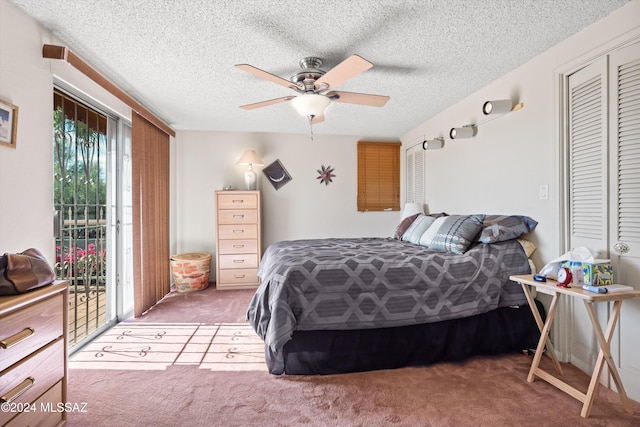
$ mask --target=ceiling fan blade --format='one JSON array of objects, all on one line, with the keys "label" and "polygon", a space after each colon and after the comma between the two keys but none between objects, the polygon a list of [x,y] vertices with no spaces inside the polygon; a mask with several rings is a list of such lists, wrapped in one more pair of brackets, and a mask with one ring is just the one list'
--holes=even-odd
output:
[{"label": "ceiling fan blade", "polygon": [[239,107],[246,110],[250,110],[267,106],[284,102],[289,101],[294,98],[296,97],[294,96],[285,96],[287,97],[283,97],[269,100],[251,104],[243,105]]},{"label": "ceiling fan blade", "polygon": [[273,82],[282,86],[296,90],[302,89],[294,83],[290,81],[260,69],[248,64],[237,64],[236,67],[240,69],[256,76]]},{"label": "ceiling fan blade", "polygon": [[354,54],[349,57],[327,72],[316,81],[315,84],[316,89],[323,90],[331,89],[336,87],[348,80],[365,71],[372,67],[374,65],[358,55]]},{"label": "ceiling fan blade", "polygon": [[351,92],[335,91],[331,91],[326,94],[332,101],[339,102],[356,104],[370,106],[381,107],[385,105],[390,98],[389,96],[355,93]]},{"label": "ceiling fan blade", "polygon": [[312,118],[311,123],[311,124],[315,124],[323,122],[325,119],[324,114],[320,114],[322,115],[315,116]]}]

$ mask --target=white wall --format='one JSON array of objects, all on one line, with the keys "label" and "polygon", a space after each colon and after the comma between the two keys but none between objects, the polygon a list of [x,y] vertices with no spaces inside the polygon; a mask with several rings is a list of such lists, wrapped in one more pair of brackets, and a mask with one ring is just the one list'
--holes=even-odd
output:
[{"label": "white wall", "polygon": [[52,130],[52,107],[53,103],[52,78],[47,61],[43,61],[41,55],[43,33],[39,26],[4,0],[0,0],[0,98],[19,107],[16,150],[0,146],[0,253],[21,251],[30,247],[37,247],[52,262],[54,255],[53,237]]},{"label": "white wall", "polygon": [[[553,258],[561,251],[559,236],[560,212],[559,187],[560,177],[557,90],[558,71],[603,53],[627,34],[638,29],[640,2],[635,0],[621,9],[403,135],[402,143],[409,144],[423,137],[446,136],[450,127],[483,120],[479,109],[485,100],[509,97],[525,103],[524,109],[480,125],[477,137],[467,140],[447,141],[444,150],[427,151],[426,194],[429,210],[453,213],[516,213],[529,215],[540,222],[533,238],[538,247],[536,262]],[[172,146],[172,201],[172,252],[203,250],[215,252],[215,216],[214,191],[229,183],[242,189],[243,169],[234,165],[244,149],[255,148],[267,164],[279,157],[294,179],[277,192],[258,174],[263,195],[263,246],[283,239],[340,236],[390,236],[400,215],[396,212],[358,214],[356,210],[356,137],[329,137],[317,134],[313,143],[308,135],[236,134],[212,132],[178,131]],[[128,114],[102,91],[66,65],[41,58],[42,43],[58,42],[30,18],[5,0],[0,0],[0,97],[20,107],[17,150],[0,147],[0,184],[2,199],[0,206],[0,252],[15,252],[31,246],[41,248],[50,260],[53,256],[52,223],[52,173],[51,112],[54,75],[81,90],[97,101],[111,106],[119,114]],[[316,169],[323,165],[335,166],[336,179],[328,187],[318,184]],[[538,200],[538,186],[549,184],[549,201]]]},{"label": "white wall", "polygon": [[[426,151],[426,199],[430,212],[444,211],[451,213],[522,214],[536,219],[539,223],[531,238],[538,247],[534,259],[539,266],[563,253],[561,237],[561,151],[559,74],[582,66],[638,33],[640,26],[640,1],[634,1],[604,19],[594,24],[413,129],[400,138],[407,147],[422,138],[447,137],[444,149]],[[481,107],[485,101],[505,98],[524,103],[524,109],[489,120],[482,114]],[[479,122],[477,135],[470,139],[448,140],[449,128]],[[538,194],[540,185],[549,185],[549,200],[540,200]]]},{"label": "white wall", "polygon": [[[53,263],[55,254],[53,235],[53,172],[52,115],[54,82],[115,117],[131,121],[131,109],[104,89],[64,61],[42,59],[42,45],[46,43],[65,45],[27,15],[5,0],[0,0],[0,98],[18,106],[19,112],[16,150],[0,146],[0,253],[21,251],[29,247],[37,247]],[[175,248],[175,210],[172,209],[171,236],[172,248]],[[172,177],[172,202],[175,192],[175,177]],[[171,144],[172,155],[175,155],[175,141],[172,137]],[[175,168],[172,157],[172,173]]]},{"label": "white wall", "polygon": [[[176,162],[177,222],[177,247],[179,252],[204,251],[215,253],[215,192],[230,184],[237,189],[244,189],[244,167],[234,165],[246,149],[255,149],[267,166],[278,158],[292,177],[292,181],[277,190],[266,180],[261,167],[255,167],[258,177],[258,189],[262,191],[263,247],[280,240],[329,237],[392,236],[400,216],[399,212],[357,212],[357,137],[327,136],[316,134],[312,143],[309,135],[205,132],[199,131],[178,131],[176,135],[177,145]],[[328,186],[319,183],[317,170],[323,165],[334,167],[336,176]]]}]

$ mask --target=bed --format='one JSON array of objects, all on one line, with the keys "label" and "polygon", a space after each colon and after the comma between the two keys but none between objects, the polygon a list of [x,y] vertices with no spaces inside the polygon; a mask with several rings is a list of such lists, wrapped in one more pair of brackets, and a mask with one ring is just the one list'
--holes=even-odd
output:
[{"label": "bed", "polygon": [[424,365],[442,361],[459,361],[477,354],[497,354],[534,348],[539,336],[539,332],[520,286],[510,281],[508,276],[531,273],[530,252],[519,237],[534,229],[536,222],[527,217],[488,215],[418,215],[406,219],[399,225],[394,238],[338,238],[283,241],[269,245],[262,259],[258,271],[261,282],[248,308],[247,317],[257,334],[264,340],[266,365],[271,374],[331,374]]}]

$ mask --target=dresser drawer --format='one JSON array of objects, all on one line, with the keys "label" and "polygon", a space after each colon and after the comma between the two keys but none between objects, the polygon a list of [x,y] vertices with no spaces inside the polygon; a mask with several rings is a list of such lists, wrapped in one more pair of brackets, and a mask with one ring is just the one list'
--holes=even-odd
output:
[{"label": "dresser drawer", "polygon": [[18,415],[3,427],[21,427],[28,426],[32,427],[39,426],[54,426],[62,421],[63,414],[58,406],[60,403],[64,403],[62,396],[62,381],[57,383],[36,401],[32,404],[36,406],[30,407],[29,412],[24,412]]},{"label": "dresser drawer", "polygon": [[[62,337],[2,373],[0,377],[0,395],[7,400],[18,394],[20,395],[9,401],[15,403],[28,403],[36,400],[53,385],[63,379],[65,362],[64,357],[64,348],[65,342]],[[4,424],[13,417],[15,413],[0,412],[0,424]],[[21,394],[18,393],[23,390]]]},{"label": "dresser drawer", "polygon": [[258,268],[258,254],[232,254],[230,255],[219,255],[218,260],[220,270],[221,269],[243,269]]},{"label": "dresser drawer", "polygon": [[257,226],[256,224],[240,224],[236,225],[220,225],[218,228],[218,239],[257,239],[258,235]]},{"label": "dresser drawer", "polygon": [[257,209],[257,198],[256,194],[218,194],[218,210],[231,209]]},{"label": "dresser drawer", "polygon": [[64,307],[62,295],[58,295],[22,309],[18,310],[0,318],[0,372],[41,347],[63,335],[63,311]]},{"label": "dresser drawer", "polygon": [[257,210],[253,209],[244,209],[246,210],[238,209],[231,210],[220,210],[218,213],[218,224],[257,224]]},{"label": "dresser drawer", "polygon": [[238,269],[220,270],[219,285],[242,284],[257,284],[259,281],[257,274],[258,268],[254,269]]},{"label": "dresser drawer", "polygon": [[221,240],[219,241],[217,250],[219,255],[226,254],[234,254],[253,253],[257,253],[258,249],[257,240],[244,240],[241,239],[237,240]]}]

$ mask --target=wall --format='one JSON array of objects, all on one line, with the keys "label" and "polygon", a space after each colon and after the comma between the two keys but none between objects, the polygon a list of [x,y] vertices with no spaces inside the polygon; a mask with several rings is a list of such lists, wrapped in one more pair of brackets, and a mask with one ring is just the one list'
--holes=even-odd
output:
[{"label": "wall", "polygon": [[[65,45],[17,8],[5,0],[0,0],[0,98],[19,107],[18,133],[16,149],[0,147],[0,184],[2,199],[0,206],[0,253],[21,251],[29,247],[37,247],[52,263],[55,255],[53,236],[53,175],[52,114],[54,82],[115,117],[131,121],[131,109],[112,95],[72,67],[62,61],[47,60],[42,58],[42,45],[46,43]],[[175,210],[172,209],[171,247],[175,248]],[[172,137],[171,144],[172,155],[175,155],[175,141]],[[175,176],[172,180],[172,190],[175,190]],[[172,162],[172,174],[176,168]]]},{"label": "wall", "polygon": [[[640,2],[634,1],[626,6],[408,132],[400,138],[406,146],[423,137],[446,136],[449,128],[483,119],[479,109],[485,100],[509,97],[524,102],[525,108],[481,125],[474,139],[447,141],[444,149],[427,152],[426,196],[430,210],[454,213],[518,213],[530,215],[541,223],[532,237],[538,247],[536,262],[550,259],[560,253],[560,191],[558,69],[573,67],[605,51],[628,32],[637,30]],[[172,213],[172,251],[215,250],[215,209],[213,193],[228,183],[242,189],[243,169],[234,165],[244,149],[255,148],[267,164],[279,157],[293,177],[293,181],[278,191],[265,182],[258,169],[263,196],[264,246],[281,239],[339,236],[390,236],[399,217],[398,212],[356,213],[356,138],[317,135],[313,143],[308,135],[234,134],[211,132],[178,131],[172,150],[172,197],[175,203]],[[0,97],[20,107],[17,150],[0,147],[0,186],[3,198],[0,207],[0,252],[19,251],[31,246],[41,248],[50,260],[53,256],[52,223],[52,176],[51,111],[54,74],[105,105],[114,105],[107,96],[72,70],[41,57],[41,44],[57,41],[31,19],[5,0],[0,0]],[[328,187],[318,185],[316,171],[322,164],[335,166],[337,177]],[[549,184],[549,200],[538,200],[538,189],[541,184]],[[115,105],[118,114],[127,114]]]},{"label": "wall", "polygon": [[[525,214],[540,222],[531,237],[538,248],[533,258],[540,267],[563,252],[561,233],[561,208],[564,204],[561,183],[561,153],[560,74],[575,70],[623,42],[639,35],[640,1],[634,1],[587,28],[432,118],[412,129],[402,136],[403,146],[409,146],[422,138],[447,137],[444,149],[426,152],[426,198],[430,212],[445,211],[450,213]],[[482,115],[481,108],[485,101],[505,98],[524,103],[524,108],[496,118]],[[449,128],[479,122],[477,135],[470,139],[448,140]],[[545,200],[538,199],[540,185],[549,185],[549,198]]]},{"label": "wall", "polygon": [[21,251],[32,246],[41,250],[48,259],[52,261],[54,254],[53,240],[52,127],[52,76],[47,62],[42,60],[41,55],[43,32],[33,21],[4,0],[0,0],[0,98],[19,107],[16,149],[0,147],[0,192],[2,199],[0,203],[0,253]]},{"label": "wall", "polygon": [[[215,192],[230,184],[237,189],[244,189],[244,167],[234,165],[246,149],[254,149],[261,157],[266,167],[278,158],[292,176],[293,180],[276,191],[263,174],[262,167],[255,167],[258,177],[258,189],[262,191],[263,248],[279,240],[329,237],[392,236],[400,216],[400,212],[357,212],[357,137],[328,136],[316,134],[312,143],[309,135],[205,132],[199,131],[178,131],[176,160],[177,224],[177,247],[180,252],[202,251],[215,252]],[[336,176],[328,186],[319,183],[317,170],[323,165],[334,167]]]}]

